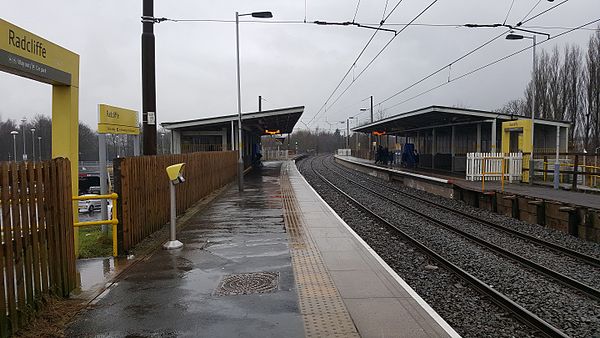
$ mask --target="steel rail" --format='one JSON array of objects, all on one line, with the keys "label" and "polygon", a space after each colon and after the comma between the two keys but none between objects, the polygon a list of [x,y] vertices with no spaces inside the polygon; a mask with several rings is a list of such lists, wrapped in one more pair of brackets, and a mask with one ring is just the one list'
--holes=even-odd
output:
[{"label": "steel rail", "polygon": [[450,271],[456,274],[457,276],[466,281],[482,293],[490,297],[491,301],[513,314],[519,319],[527,325],[537,330],[544,335],[548,337],[567,337],[569,336],[517,303],[461,268],[447,260],[440,255],[406,233],[395,225],[384,219],[342,190],[314,169],[313,164],[314,158],[310,158],[310,168],[319,178],[333,189],[349,200],[368,215],[396,231],[420,250]]},{"label": "steel rail", "polygon": [[[406,211],[417,215],[454,233],[460,236],[468,239],[478,244],[483,247],[495,252],[512,260],[533,269],[538,272],[543,274],[567,286],[583,293],[595,299],[600,300],[600,290],[594,288],[588,285],[578,281],[570,277],[560,273],[503,248],[457,228],[449,224],[403,204],[381,193],[340,174],[341,177],[355,185],[364,189],[379,197],[392,203]],[[324,166],[327,167],[323,162]]]},{"label": "steel rail", "polygon": [[[386,186],[383,186],[387,189],[403,196],[420,201],[456,214],[482,224],[507,233],[520,238],[548,248],[556,252],[584,261],[588,264],[592,265],[596,267],[600,267],[600,259],[562,246],[527,234],[478,217],[435,202],[400,190]],[[352,171],[342,166],[337,166],[341,169],[351,172]],[[365,178],[372,182],[377,182],[367,177]]]}]

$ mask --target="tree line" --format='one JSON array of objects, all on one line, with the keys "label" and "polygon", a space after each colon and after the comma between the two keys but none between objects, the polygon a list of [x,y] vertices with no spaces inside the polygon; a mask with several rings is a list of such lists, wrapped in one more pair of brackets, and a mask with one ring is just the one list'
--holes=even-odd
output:
[{"label": "tree line", "polygon": [[[24,152],[29,160],[47,160],[51,158],[52,150],[52,121],[50,117],[38,113],[32,118],[19,120],[11,119],[4,120],[0,118],[0,161],[14,161],[16,149],[16,161],[22,161]],[[79,122],[79,161],[98,161],[98,133],[83,122]],[[113,135],[107,134],[107,160],[119,157],[132,156],[134,152],[134,138],[127,135]],[[159,127],[158,134],[158,154],[170,153],[170,132]]]},{"label": "tree line", "polygon": [[576,45],[566,45],[561,49],[557,46],[550,52],[543,50],[537,58],[536,68],[524,92],[524,97],[510,101],[498,111],[499,112],[530,117],[535,94],[535,105],[534,109],[536,118],[566,121],[572,124],[569,130],[569,148],[574,151],[586,151],[592,153],[600,146],[600,27],[590,37],[585,50]]}]

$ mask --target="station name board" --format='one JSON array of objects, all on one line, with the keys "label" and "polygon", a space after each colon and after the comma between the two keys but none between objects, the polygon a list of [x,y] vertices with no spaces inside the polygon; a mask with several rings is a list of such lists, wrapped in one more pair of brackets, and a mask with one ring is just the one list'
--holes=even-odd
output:
[{"label": "station name board", "polygon": [[79,56],[72,52],[19,27],[1,19],[0,20],[0,70],[55,85],[71,85],[78,86],[78,74]]},{"label": "station name board", "polygon": [[139,126],[138,112],[136,111],[104,104],[99,104],[98,133],[105,134],[128,134],[137,135],[140,133]]}]

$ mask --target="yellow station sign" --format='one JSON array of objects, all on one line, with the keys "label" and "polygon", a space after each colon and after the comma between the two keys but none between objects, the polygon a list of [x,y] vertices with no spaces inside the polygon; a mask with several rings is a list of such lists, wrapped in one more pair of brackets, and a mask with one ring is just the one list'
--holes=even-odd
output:
[{"label": "yellow station sign", "polygon": [[19,75],[32,78],[36,80],[52,84],[67,85],[78,87],[78,76],[79,56],[72,52],[36,35],[10,23],[4,20],[0,19],[0,70],[4,70]]},{"label": "yellow station sign", "polygon": [[129,134],[136,135],[140,134],[138,116],[138,112],[136,111],[104,104],[99,104],[98,133],[105,134]]}]

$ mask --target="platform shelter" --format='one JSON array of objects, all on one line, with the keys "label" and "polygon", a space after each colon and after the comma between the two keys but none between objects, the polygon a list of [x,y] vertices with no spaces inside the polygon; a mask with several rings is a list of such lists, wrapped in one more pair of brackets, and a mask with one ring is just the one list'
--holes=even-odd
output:
[{"label": "platform shelter", "polygon": [[[163,122],[161,126],[171,131],[172,152],[176,154],[203,151],[215,151],[236,150],[234,146],[238,143],[238,114],[228,115],[173,122]],[[290,134],[304,111],[304,106],[294,107],[243,113],[242,120],[243,157],[245,163],[249,164],[260,142],[260,136],[278,134]]]},{"label": "platform shelter", "polygon": [[[527,117],[481,110],[440,106],[431,106],[411,111],[405,112],[371,123],[351,129],[356,132],[378,135],[374,139],[373,148],[380,144],[392,150],[401,150],[404,144],[413,143],[419,155],[419,167],[449,171],[464,172],[466,168],[466,154],[473,152],[522,152],[526,154],[531,153],[531,120]],[[535,119],[534,139],[534,154],[560,152],[568,152],[568,135],[570,126],[569,122]]]}]

